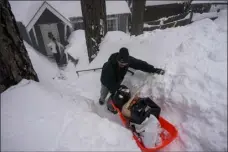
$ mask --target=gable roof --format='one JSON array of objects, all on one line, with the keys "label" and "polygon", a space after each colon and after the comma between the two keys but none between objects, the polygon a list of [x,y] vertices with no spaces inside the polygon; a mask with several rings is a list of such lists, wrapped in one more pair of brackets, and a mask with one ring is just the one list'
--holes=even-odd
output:
[{"label": "gable roof", "polygon": [[36,13],[42,5],[45,2],[43,1],[10,1],[11,8],[14,15],[17,21],[20,21],[26,26]]},{"label": "gable roof", "polygon": [[70,27],[72,27],[72,25],[69,19],[65,17],[61,14],[53,7],[48,3],[46,2],[44,2],[38,10],[33,17],[26,26],[26,28],[29,32],[31,29],[43,13],[47,8],[50,11],[56,16]]},{"label": "gable roof", "polygon": [[[62,16],[69,21],[70,16],[71,17],[81,17],[82,15],[81,9],[81,5],[80,1],[10,1],[10,4],[13,12],[17,21],[21,21],[27,28],[28,25],[37,13],[42,7],[45,3],[49,4],[45,7],[49,6],[57,12]],[[115,14],[130,13],[130,10],[126,1],[112,1],[106,0],[106,11],[107,15]]]}]

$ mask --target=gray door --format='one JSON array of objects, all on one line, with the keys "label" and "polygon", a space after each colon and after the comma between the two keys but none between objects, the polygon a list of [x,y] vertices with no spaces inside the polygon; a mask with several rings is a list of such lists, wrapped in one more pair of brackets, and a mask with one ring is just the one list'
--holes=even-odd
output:
[{"label": "gray door", "polygon": [[58,30],[57,23],[52,23],[54,24],[40,24],[40,28],[44,43],[46,51],[48,56],[52,56],[52,52],[51,51],[47,46],[50,42],[50,40],[48,36],[48,32],[52,32],[52,33],[57,40],[60,41],[59,33]]}]

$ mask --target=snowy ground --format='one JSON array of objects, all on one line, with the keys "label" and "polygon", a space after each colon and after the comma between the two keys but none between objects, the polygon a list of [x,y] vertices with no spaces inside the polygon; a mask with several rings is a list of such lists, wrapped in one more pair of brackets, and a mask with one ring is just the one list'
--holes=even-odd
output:
[{"label": "snowy ground", "polygon": [[[132,37],[121,32],[109,32],[100,46],[100,52],[93,62],[89,65],[86,61],[86,54],[82,52],[85,44],[80,42],[81,46],[73,44],[76,38],[72,38],[69,51],[77,47],[78,55],[79,59],[83,58],[84,62],[76,68],[78,69],[100,67],[106,62],[110,54],[118,51],[120,47],[125,47],[129,48],[130,54],[135,57],[146,61],[156,67],[160,67],[166,69],[165,76],[151,75],[138,71],[132,77],[129,73],[125,78],[124,83],[134,92],[139,86],[145,83],[145,85],[141,91],[141,96],[150,96],[162,109],[161,115],[177,127],[179,134],[178,138],[163,150],[166,151],[227,151],[227,45],[227,11],[223,11],[219,13],[219,18],[214,21],[207,19],[201,21],[197,21],[190,25],[183,27],[172,28],[163,30],[156,30],[136,37]],[[53,150],[59,150],[64,151],[75,150],[98,150],[111,151],[109,150],[135,151],[139,150],[131,137],[130,132],[121,126],[115,116],[108,113],[104,106],[99,106],[98,103],[100,84],[100,71],[82,73],[77,77],[73,64],[69,64],[65,71],[67,80],[56,79],[52,79],[58,72],[56,65],[41,55],[36,53],[26,44],[33,64],[38,75],[41,81],[40,83],[24,80],[18,85],[12,87],[6,91],[1,96],[1,150],[29,150],[44,151]],[[77,38],[77,34],[73,36]]]}]

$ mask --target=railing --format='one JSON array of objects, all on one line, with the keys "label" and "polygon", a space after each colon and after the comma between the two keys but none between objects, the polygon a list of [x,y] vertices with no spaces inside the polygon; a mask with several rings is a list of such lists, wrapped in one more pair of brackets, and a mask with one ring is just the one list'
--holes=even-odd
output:
[{"label": "railing", "polygon": [[[90,69],[80,70],[76,71],[77,75],[79,76],[80,71],[81,72],[92,71],[101,70],[103,68],[92,68],[94,69]],[[133,75],[134,75],[134,72],[130,70],[126,71],[130,73]]]}]

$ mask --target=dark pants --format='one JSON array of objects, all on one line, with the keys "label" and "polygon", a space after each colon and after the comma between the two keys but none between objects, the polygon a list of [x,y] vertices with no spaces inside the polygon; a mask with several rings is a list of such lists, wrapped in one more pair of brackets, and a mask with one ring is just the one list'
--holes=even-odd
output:
[{"label": "dark pants", "polygon": [[109,92],[108,88],[106,87],[102,84],[101,83],[100,97],[99,101],[100,100],[104,102],[105,102],[105,100]]},{"label": "dark pants", "polygon": [[55,53],[53,54],[57,64],[58,66],[60,63],[60,54],[59,53]]}]

